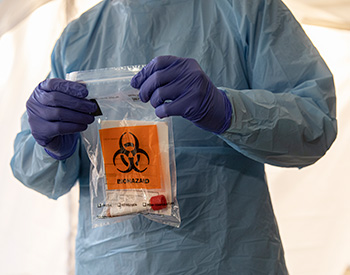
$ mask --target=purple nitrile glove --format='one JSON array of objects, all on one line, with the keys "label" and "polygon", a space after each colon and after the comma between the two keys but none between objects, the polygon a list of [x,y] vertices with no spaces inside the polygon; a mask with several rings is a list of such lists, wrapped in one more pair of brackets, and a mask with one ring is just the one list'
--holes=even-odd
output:
[{"label": "purple nitrile glove", "polygon": [[161,56],[155,58],[131,79],[131,86],[140,90],[139,94],[140,98],[143,102],[150,102],[155,109],[156,115],[161,118],[172,116],[181,116],[191,121],[200,128],[219,134],[224,132],[230,127],[232,112],[232,106],[225,93],[215,87],[208,77],[202,70],[198,63],[194,59],[182,58],[171,56]]},{"label": "purple nitrile glove", "polygon": [[78,133],[87,129],[87,125],[94,121],[94,117],[91,113],[95,111],[97,107],[95,103],[91,102],[84,98],[89,94],[84,84],[58,79],[47,79],[38,85],[26,103],[27,109],[28,119],[33,137],[39,145],[43,146],[48,154],[55,159],[62,160],[68,158],[74,153],[79,135]]}]

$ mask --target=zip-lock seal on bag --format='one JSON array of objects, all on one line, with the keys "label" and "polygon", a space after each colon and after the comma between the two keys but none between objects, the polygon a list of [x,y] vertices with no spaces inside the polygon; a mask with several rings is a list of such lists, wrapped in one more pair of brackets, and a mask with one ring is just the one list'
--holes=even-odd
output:
[{"label": "zip-lock seal on bag", "polygon": [[67,74],[67,80],[82,82],[86,85],[89,92],[88,99],[96,103],[99,109],[94,113],[96,117],[95,122],[90,125],[87,130],[81,133],[82,139],[91,163],[90,168],[90,186],[92,222],[94,227],[105,225],[131,218],[136,215],[142,215],[154,221],[172,226],[179,227],[181,222],[178,203],[176,197],[176,176],[172,118],[161,119],[156,116],[153,107],[148,103],[141,102],[138,95],[138,91],[130,86],[131,79],[143,66],[127,66],[123,67],[74,72]]}]

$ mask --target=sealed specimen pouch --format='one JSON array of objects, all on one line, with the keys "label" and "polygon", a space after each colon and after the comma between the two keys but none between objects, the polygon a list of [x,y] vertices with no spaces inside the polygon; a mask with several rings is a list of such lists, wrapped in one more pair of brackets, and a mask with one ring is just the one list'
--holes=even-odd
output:
[{"label": "sealed specimen pouch", "polygon": [[130,86],[131,78],[142,68],[138,66],[124,67],[75,72],[66,75],[68,80],[85,83],[89,92],[88,99],[96,103],[99,109],[95,112],[96,120],[82,134],[82,139],[91,162],[90,173],[90,189],[93,226],[101,226],[131,218],[135,215],[142,215],[154,221],[177,227],[181,224],[178,205],[176,197],[176,176],[172,122],[171,118],[160,119],[155,115],[154,108],[148,103],[141,102],[138,96],[138,91]]}]

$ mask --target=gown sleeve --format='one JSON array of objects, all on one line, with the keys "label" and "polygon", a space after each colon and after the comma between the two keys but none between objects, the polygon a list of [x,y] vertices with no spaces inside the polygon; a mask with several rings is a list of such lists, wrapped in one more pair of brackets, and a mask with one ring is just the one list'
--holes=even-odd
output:
[{"label": "gown sleeve", "polygon": [[279,1],[260,1],[258,6],[253,1],[238,1],[241,17],[237,17],[246,67],[245,73],[250,87],[244,90],[238,90],[221,87],[227,93],[233,108],[232,122],[230,128],[220,136],[230,145],[247,156],[258,161],[284,167],[301,167],[309,165],[315,162],[325,154],[335,139],[337,132],[336,109],[336,98],[332,74],[321,57],[289,10]]},{"label": "gown sleeve", "polygon": [[[32,135],[28,121],[28,117],[25,112],[21,120],[21,131],[17,135],[14,144],[14,154],[11,161],[11,166],[14,176],[26,186],[43,194],[52,199],[56,199],[70,191],[76,182],[79,176],[80,164],[80,144],[79,146],[80,140],[78,142],[77,149],[73,155],[66,160],[58,161],[47,154],[43,147],[40,146],[35,140]],[[55,49],[52,55],[52,70],[48,78],[64,78],[64,73],[58,69],[63,67],[58,64],[59,60],[55,57]],[[57,49],[58,42],[56,46]]]}]

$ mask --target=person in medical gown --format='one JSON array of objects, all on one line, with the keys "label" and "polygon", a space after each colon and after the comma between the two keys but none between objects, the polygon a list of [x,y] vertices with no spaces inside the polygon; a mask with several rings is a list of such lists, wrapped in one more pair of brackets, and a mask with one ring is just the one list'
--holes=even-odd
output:
[{"label": "person in medical gown", "polygon": [[[333,77],[323,60],[287,7],[278,0],[104,0],[69,24],[55,45],[51,59],[51,72],[48,79],[39,84],[27,102],[27,110],[22,119],[22,128],[15,141],[15,151],[11,164],[14,175],[25,185],[53,199],[64,196],[78,180],[80,188],[80,203],[78,232],[76,242],[76,274],[112,274],[288,274],[283,249],[265,177],[264,164],[286,167],[303,167],[313,164],[325,154],[336,137],[337,129]],[[84,85],[64,80],[68,72],[141,64],[148,64],[131,82],[132,86],[140,90],[140,97],[145,103],[153,105],[159,117],[173,116],[178,198],[182,223],[178,228],[154,222],[140,215],[128,220],[107,226],[92,229],[89,186],[89,161],[79,133],[93,122],[95,105],[85,99],[88,93]]]}]

